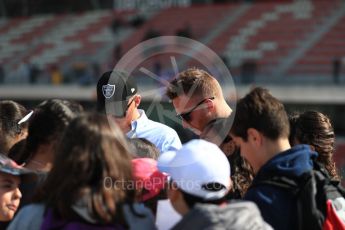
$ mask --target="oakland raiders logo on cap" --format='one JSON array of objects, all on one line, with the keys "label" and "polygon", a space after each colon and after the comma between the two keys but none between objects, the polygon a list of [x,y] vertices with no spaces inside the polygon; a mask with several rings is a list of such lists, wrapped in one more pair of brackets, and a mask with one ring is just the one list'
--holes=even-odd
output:
[{"label": "oakland raiders logo on cap", "polygon": [[102,88],[102,92],[105,98],[109,99],[110,98],[114,95],[115,91],[115,85],[106,84],[108,85],[103,85]]}]

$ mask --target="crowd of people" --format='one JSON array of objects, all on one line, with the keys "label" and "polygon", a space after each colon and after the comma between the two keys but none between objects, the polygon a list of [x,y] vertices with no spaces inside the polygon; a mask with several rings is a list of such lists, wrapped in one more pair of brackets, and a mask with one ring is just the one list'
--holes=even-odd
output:
[{"label": "crowd of people", "polygon": [[[14,101],[0,101],[0,227],[7,229],[193,229],[345,229],[345,193],[339,185],[340,178],[333,159],[335,140],[335,135],[330,119],[318,111],[309,111],[288,115],[283,104],[266,89],[258,87],[254,88],[245,96],[237,101],[236,111],[230,108],[223,95],[222,89],[216,78],[202,69],[192,68],[179,73],[172,79],[166,89],[166,94],[170,100],[184,128],[192,130],[199,138],[182,144],[176,131],[166,125],[149,119],[144,110],[139,109],[141,98],[134,78],[123,72],[112,71],[106,72],[100,77],[97,86],[97,111],[85,111],[80,104],[68,100],[52,99],[44,101],[30,110]],[[319,197],[329,192],[320,189],[327,186],[337,192],[335,196],[323,200]],[[301,199],[312,201],[319,213],[315,214]],[[317,172],[321,172],[323,185],[316,178]],[[312,189],[310,194],[305,192],[308,188]]]}]

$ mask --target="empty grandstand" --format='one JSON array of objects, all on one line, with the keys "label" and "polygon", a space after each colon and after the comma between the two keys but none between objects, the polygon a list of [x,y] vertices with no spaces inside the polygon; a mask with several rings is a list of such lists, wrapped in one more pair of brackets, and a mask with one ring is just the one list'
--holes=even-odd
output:
[{"label": "empty grandstand", "polygon": [[[200,41],[212,49],[227,62],[233,76],[239,78],[246,73],[246,69],[250,69],[256,79],[242,79],[242,82],[282,80],[291,81],[291,79],[303,79],[307,76],[312,80],[319,82],[332,82],[335,74],[334,67],[337,61],[343,62],[345,44],[343,23],[345,18],[344,4],[340,1],[266,1],[258,3],[199,4],[188,7],[174,7],[143,12],[138,9],[124,11],[105,9],[77,13],[47,14],[2,19],[0,25],[0,61],[9,78],[19,69],[22,63],[37,65],[41,69],[46,69],[55,64],[64,70],[74,62],[96,63],[104,69],[115,63],[114,56],[123,54],[145,39],[161,35],[184,35]],[[184,60],[178,64],[193,66],[198,64],[193,60]],[[172,68],[164,60],[160,60],[162,68]],[[135,26],[135,19],[141,19],[140,24]]]}]

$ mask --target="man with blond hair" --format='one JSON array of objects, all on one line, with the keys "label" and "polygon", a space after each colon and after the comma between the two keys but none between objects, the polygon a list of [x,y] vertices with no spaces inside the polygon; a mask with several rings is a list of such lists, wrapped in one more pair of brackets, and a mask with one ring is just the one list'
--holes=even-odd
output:
[{"label": "man with blond hair", "polygon": [[[191,130],[202,138],[217,144],[220,144],[228,132],[229,130],[223,127],[228,127],[228,118],[232,111],[225,99],[220,85],[216,78],[210,75],[210,74],[203,70],[195,68],[190,68],[178,74],[170,83],[166,90],[166,94],[172,102],[177,114],[177,116],[181,118],[183,127]],[[215,129],[218,135],[214,136]]]}]

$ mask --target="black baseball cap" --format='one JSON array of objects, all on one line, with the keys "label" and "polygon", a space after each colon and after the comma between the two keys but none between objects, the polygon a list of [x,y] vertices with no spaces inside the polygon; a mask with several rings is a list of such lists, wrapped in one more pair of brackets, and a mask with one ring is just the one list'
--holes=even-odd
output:
[{"label": "black baseball cap", "polygon": [[105,113],[119,117],[124,117],[126,114],[129,99],[136,94],[138,90],[137,85],[134,79],[125,72],[115,71],[109,71],[104,73],[100,78],[97,84],[97,110],[100,112]]}]

